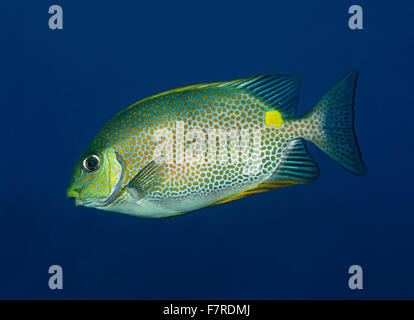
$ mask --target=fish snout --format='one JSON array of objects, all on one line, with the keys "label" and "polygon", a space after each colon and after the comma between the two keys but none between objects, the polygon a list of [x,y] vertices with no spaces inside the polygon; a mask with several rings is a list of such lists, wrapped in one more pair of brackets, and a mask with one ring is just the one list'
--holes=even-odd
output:
[{"label": "fish snout", "polygon": [[70,187],[66,190],[66,194],[68,198],[78,198],[79,196],[79,189],[74,189]]}]

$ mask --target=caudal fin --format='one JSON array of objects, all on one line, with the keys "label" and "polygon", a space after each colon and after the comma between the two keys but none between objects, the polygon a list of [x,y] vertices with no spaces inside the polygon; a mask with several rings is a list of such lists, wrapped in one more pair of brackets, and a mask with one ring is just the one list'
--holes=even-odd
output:
[{"label": "caudal fin", "polygon": [[354,128],[354,99],[355,91],[358,75],[358,70],[353,70],[344,75],[323,97],[311,111],[303,119],[310,121],[313,128],[317,128],[313,133],[306,138],[314,143],[340,165],[350,172],[356,175],[364,175],[366,170],[359,148],[356,138]]}]

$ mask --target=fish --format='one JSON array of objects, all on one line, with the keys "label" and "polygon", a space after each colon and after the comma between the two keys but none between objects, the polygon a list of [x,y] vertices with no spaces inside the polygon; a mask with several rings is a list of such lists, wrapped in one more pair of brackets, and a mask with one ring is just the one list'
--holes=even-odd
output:
[{"label": "fish", "polygon": [[146,218],[172,217],[195,211],[199,209],[229,202],[251,195],[283,187],[313,182],[319,175],[319,167],[308,151],[306,144],[313,143],[347,171],[358,176],[364,175],[366,171],[354,130],[354,109],[358,70],[351,70],[333,85],[314,107],[302,116],[296,116],[299,94],[303,80],[301,76],[284,74],[262,75],[232,81],[198,84],[175,89],[148,97],[135,103],[117,114],[104,125],[77,161],[74,167],[67,196],[74,199],[77,205]]}]

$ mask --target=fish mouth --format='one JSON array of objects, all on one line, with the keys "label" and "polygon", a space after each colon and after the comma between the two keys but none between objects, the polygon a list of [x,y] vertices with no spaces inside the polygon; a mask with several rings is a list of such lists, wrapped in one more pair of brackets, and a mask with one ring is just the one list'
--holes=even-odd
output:
[{"label": "fish mouth", "polygon": [[113,201],[111,197],[105,198],[88,198],[90,199],[81,198],[80,193],[75,190],[68,188],[66,193],[68,198],[74,198],[75,205],[77,206],[92,207],[97,208],[101,207],[105,207]]},{"label": "fish mouth", "polygon": [[67,197],[70,198],[78,198],[79,196],[79,192],[76,192],[78,191],[71,189],[73,188],[68,188],[66,192]]},{"label": "fish mouth", "polygon": [[76,206],[93,207],[97,207],[99,202],[95,200],[87,200],[85,199],[75,198],[75,204]]}]

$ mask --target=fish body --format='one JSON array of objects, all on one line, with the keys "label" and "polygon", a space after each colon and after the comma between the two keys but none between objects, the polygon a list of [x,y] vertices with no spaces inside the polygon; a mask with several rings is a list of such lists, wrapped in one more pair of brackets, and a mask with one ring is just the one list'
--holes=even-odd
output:
[{"label": "fish body", "polygon": [[248,195],[290,185],[308,183],[317,178],[320,170],[305,147],[304,140],[315,144],[351,173],[363,176],[365,168],[354,133],[353,120],[354,95],[358,72],[352,70],[337,82],[310,112],[300,117],[295,116],[302,78],[296,76],[286,75],[262,76],[233,81],[197,85],[176,89],[141,100],[119,113],[104,126],[80,158],[74,168],[71,184],[67,193],[69,197],[74,197],[77,204],[142,217],[163,217],[183,214],[197,209],[238,199]]}]

